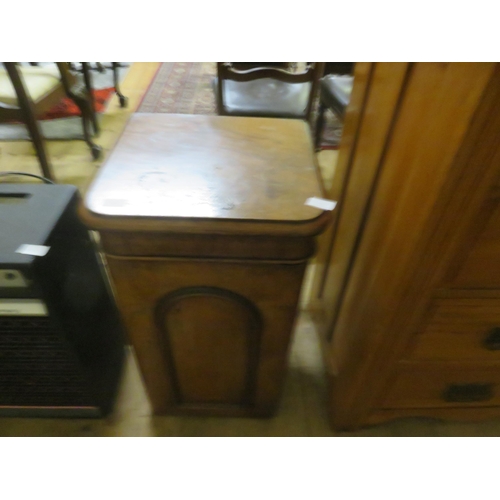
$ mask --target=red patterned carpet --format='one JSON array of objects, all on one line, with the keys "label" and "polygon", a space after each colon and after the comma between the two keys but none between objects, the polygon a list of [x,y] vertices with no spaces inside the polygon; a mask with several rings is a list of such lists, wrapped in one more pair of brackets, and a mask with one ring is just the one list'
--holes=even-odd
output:
[{"label": "red patterned carpet", "polygon": [[[53,119],[64,118],[81,115],[81,111],[71,98],[63,98],[62,101],[55,106],[39,118],[41,120],[51,120]],[[108,102],[114,92],[114,88],[105,88],[93,91],[95,108],[98,113],[103,113],[105,110]]]},{"label": "red patterned carpet", "polygon": [[[216,105],[212,82],[216,74],[216,62],[195,63],[183,62],[164,62],[161,66],[137,111],[138,112],[167,113],[194,114],[216,114]],[[327,112],[325,116],[325,129],[322,144],[322,148],[337,148],[340,140],[341,132],[341,125],[331,113]],[[315,123],[315,112],[311,123]]]},{"label": "red patterned carpet", "polygon": [[137,112],[196,114],[216,114],[215,98],[212,85],[212,81],[216,73],[216,64],[212,62],[204,63],[176,62],[177,63],[164,62],[161,66],[155,78],[147,92]]}]

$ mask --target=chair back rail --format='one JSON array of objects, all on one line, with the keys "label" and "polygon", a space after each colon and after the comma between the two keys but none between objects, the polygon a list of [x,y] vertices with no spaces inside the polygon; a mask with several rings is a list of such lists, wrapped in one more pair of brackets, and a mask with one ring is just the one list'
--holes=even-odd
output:
[{"label": "chair back rail", "polygon": [[305,71],[297,73],[294,73],[284,69],[269,67],[261,67],[244,70],[238,70],[233,67],[232,63],[218,62],[218,76],[225,80],[232,80],[240,82],[246,82],[266,78],[270,78],[289,83],[303,83],[311,81],[314,71],[314,65],[308,65]]},{"label": "chair back rail", "polygon": [[276,67],[261,67],[244,70],[238,70],[234,68],[232,63],[226,62],[217,62],[217,69],[218,82],[217,89],[217,103],[220,114],[225,114],[224,97],[224,88],[223,81],[230,80],[240,82],[246,82],[268,78],[291,84],[298,84],[310,82],[311,86],[304,118],[308,121],[310,117],[313,103],[318,87],[319,81],[323,74],[325,65],[325,62],[308,63],[305,70],[297,73]]}]

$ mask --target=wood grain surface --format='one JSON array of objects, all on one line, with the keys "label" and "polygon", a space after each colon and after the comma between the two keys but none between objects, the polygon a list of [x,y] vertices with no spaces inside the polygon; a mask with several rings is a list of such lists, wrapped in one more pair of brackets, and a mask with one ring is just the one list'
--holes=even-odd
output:
[{"label": "wood grain surface", "polygon": [[209,415],[270,416],[278,404],[287,367],[287,358],[306,262],[314,251],[314,236],[324,228],[330,217],[330,213],[304,204],[309,197],[322,197],[323,192],[308,126],[300,120],[182,115],[140,114],[132,117],[115,149],[90,188],[80,214],[89,227],[100,230],[101,240],[115,286],[118,303],[134,348],[153,409],[156,414],[175,413],[200,413]]},{"label": "wood grain surface", "polygon": [[[118,303],[132,344],[135,349],[151,402],[156,414],[184,411],[212,414],[268,416],[274,411],[279,399],[286,370],[288,350],[293,328],[305,264],[260,263],[251,261],[229,262],[222,260],[114,257],[108,256],[109,267],[116,287]],[[185,300],[180,309],[158,315],[157,309],[174,293],[193,294],[193,290],[199,289],[193,300]],[[164,347],[167,340],[171,347]]]},{"label": "wood grain surface", "polygon": [[323,211],[304,204],[307,198],[322,195],[308,124],[300,120],[163,114],[137,114],[132,116],[123,134],[105,166],[99,173],[86,198],[86,206],[93,214],[118,217],[142,217],[256,220],[296,222],[309,221],[318,217]]},{"label": "wood grain surface", "polygon": [[[499,379],[494,353],[482,353],[480,343],[498,316],[498,306],[475,290],[475,298],[468,299],[467,279],[453,281],[453,276],[470,277],[465,268],[468,254],[473,259],[475,242],[485,233],[490,241],[495,225],[488,222],[495,212],[494,193],[500,171],[500,150],[497,139],[500,129],[500,67],[493,63],[410,63],[402,76],[400,64],[376,62],[367,92],[368,96],[358,123],[358,136],[342,205],[338,213],[337,229],[323,295],[334,299],[323,301],[323,319],[333,318],[324,328],[331,333],[331,341],[324,343],[332,361],[330,413],[332,424],[338,428],[354,427],[372,421],[370,416],[392,408],[392,418],[396,408],[430,408],[441,406],[436,395],[445,386],[475,397],[472,390],[487,390],[480,386],[485,376],[492,385],[493,396],[475,406],[496,405],[498,401],[495,383]],[[438,302],[434,317],[433,301],[446,295],[443,289],[455,287],[454,302]],[[377,98],[377,90],[393,90],[392,108],[386,100]],[[483,277],[487,275],[488,262],[475,262]],[[413,353],[417,356],[411,368],[402,361]],[[384,126],[377,133],[373,117],[380,117]],[[487,287],[487,280],[479,281],[477,271],[475,285]],[[341,270],[340,279],[333,279],[335,269]],[[387,121],[389,108],[393,116]]]}]

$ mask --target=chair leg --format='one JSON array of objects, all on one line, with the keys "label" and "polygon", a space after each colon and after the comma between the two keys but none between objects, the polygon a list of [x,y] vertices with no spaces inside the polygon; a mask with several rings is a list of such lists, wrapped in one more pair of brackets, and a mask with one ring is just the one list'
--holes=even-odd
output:
[{"label": "chair leg", "polygon": [[84,135],[85,140],[91,149],[92,155],[94,159],[99,159],[102,149],[102,148],[93,142],[90,129],[90,125],[92,122],[92,108],[86,91],[84,86],[80,85],[76,88],[72,88],[67,77],[67,63],[57,63],[58,66],[61,73],[62,84],[68,97],[72,99],[81,111],[82,122]]},{"label": "chair leg", "polygon": [[100,157],[102,150],[101,146],[98,145],[93,142],[90,129],[90,125],[92,121],[92,114],[91,105],[88,99],[77,94],[72,92],[70,96],[78,106],[81,112],[82,122],[84,134],[85,142],[89,145],[94,160],[96,160]]},{"label": "chair leg", "polygon": [[213,79],[212,84],[213,88],[216,98],[216,102],[217,114],[222,116],[226,114],[225,113],[223,102],[223,96],[222,89],[220,85],[220,79],[218,76]]},{"label": "chair leg", "polygon": [[36,119],[33,115],[28,115],[30,116],[26,116],[26,124],[28,128],[31,138],[38,156],[41,168],[44,176],[50,180],[55,181],[51,166],[48,159],[45,147],[44,139],[41,133],[39,125]]},{"label": "chair leg", "polygon": [[91,117],[94,130],[96,134],[100,134],[100,129],[98,121],[97,114],[95,107],[95,102],[93,90],[93,85],[91,73],[87,62],[82,62],[82,70],[86,88],[88,96],[90,102],[91,112]]},{"label": "chair leg", "polygon": [[25,85],[17,66],[16,63],[8,62],[3,64],[8,73],[17,95],[22,118],[26,125],[37,153],[43,174],[48,179],[55,181],[50,164],[48,160],[45,148],[44,139],[41,133],[39,125],[36,119],[35,108],[31,99],[27,92]]},{"label": "chair leg", "polygon": [[322,134],[324,126],[324,115],[326,108],[324,104],[320,101],[320,103],[316,125],[315,138],[315,148],[317,151],[320,150],[320,146]]},{"label": "chair leg", "polygon": [[120,106],[120,107],[124,108],[127,107],[128,101],[128,100],[121,92],[119,86],[119,69],[120,65],[116,62],[112,62],[113,78],[115,91],[119,98]]},{"label": "chair leg", "polygon": [[93,142],[90,130],[90,125],[92,121],[92,117],[91,104],[86,100],[82,100],[82,106],[79,106],[82,111],[82,122],[84,133],[84,137],[91,150],[92,156],[95,161],[101,156],[102,148],[98,145]]}]

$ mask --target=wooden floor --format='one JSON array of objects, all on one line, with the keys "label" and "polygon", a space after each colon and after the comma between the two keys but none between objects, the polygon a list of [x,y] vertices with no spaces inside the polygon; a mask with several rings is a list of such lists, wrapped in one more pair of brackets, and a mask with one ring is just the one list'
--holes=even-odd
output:
[{"label": "wooden floor", "polygon": [[[420,419],[405,419],[348,433],[335,433],[329,428],[326,410],[327,395],[322,360],[313,324],[307,312],[303,311],[298,319],[290,356],[290,365],[284,393],[277,415],[270,419],[179,417],[152,417],[150,408],[132,350],[128,349],[126,367],[113,414],[106,419],[40,419],[0,418],[0,436],[368,436],[500,436],[500,420],[472,424]],[[101,162],[92,162],[88,148],[83,141],[49,141],[48,150],[58,182],[76,184],[83,192],[117,140],[129,116],[137,107],[158,67],[158,63],[133,63],[122,86],[123,93],[129,97],[129,108],[120,109],[115,96],[102,118],[102,134],[96,141],[105,149]],[[0,171],[16,170],[40,174],[36,156],[29,142],[0,142]],[[324,151],[318,157],[326,181],[331,178],[337,157],[337,151]],[[308,282],[303,289],[306,296]]]}]

